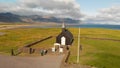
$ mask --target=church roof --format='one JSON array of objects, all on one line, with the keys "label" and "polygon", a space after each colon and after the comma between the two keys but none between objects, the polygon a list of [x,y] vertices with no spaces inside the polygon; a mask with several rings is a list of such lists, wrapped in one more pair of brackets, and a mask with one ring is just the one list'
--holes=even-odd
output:
[{"label": "church roof", "polygon": [[73,37],[72,33],[68,30],[64,28],[63,27],[62,33],[61,31],[60,35],[66,36],[72,39],[73,39]]}]

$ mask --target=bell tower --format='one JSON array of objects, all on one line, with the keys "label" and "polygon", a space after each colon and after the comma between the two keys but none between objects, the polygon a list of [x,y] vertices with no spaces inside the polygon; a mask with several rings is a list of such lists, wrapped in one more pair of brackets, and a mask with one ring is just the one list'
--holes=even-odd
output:
[{"label": "bell tower", "polygon": [[64,21],[62,24],[62,31],[65,31],[66,29]]},{"label": "bell tower", "polygon": [[63,21],[62,25],[62,28],[65,28],[65,23]]}]

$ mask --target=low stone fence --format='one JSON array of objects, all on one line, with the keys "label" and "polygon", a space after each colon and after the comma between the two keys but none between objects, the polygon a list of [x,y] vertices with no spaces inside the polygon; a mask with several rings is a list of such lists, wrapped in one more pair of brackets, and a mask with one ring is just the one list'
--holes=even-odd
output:
[{"label": "low stone fence", "polygon": [[52,36],[47,37],[45,38],[34,42],[24,46],[25,47],[30,47],[38,43],[46,40],[52,38]]},{"label": "low stone fence", "polygon": [[25,47],[21,49],[23,50],[22,51],[23,53],[34,54],[32,53],[36,54],[40,54],[41,52],[41,50],[47,50],[48,53],[51,52],[51,49],[46,49],[34,48]]},{"label": "low stone fence", "polygon": [[40,50],[43,50],[41,49],[34,49],[30,47],[36,44],[46,40],[52,38],[52,36],[48,36],[50,37],[47,37],[43,39],[36,41],[30,44],[26,45],[21,48],[16,49],[18,50],[11,49],[11,55],[14,56],[19,55],[21,53],[26,53],[30,54],[35,53],[40,53]]},{"label": "low stone fence", "polygon": [[19,49],[15,50],[17,49],[11,49],[11,56],[16,56],[22,53],[23,52]]},{"label": "low stone fence", "polygon": [[68,51],[70,50],[66,51],[65,55],[62,61],[60,68],[63,68],[67,65],[69,57],[70,57],[70,51]]},{"label": "low stone fence", "polygon": [[67,51],[66,56],[64,57],[66,57],[64,62],[67,63],[70,55],[70,51]]},{"label": "low stone fence", "polygon": [[31,54],[35,52],[35,49],[27,47],[25,47],[20,50],[24,53],[26,53]]}]

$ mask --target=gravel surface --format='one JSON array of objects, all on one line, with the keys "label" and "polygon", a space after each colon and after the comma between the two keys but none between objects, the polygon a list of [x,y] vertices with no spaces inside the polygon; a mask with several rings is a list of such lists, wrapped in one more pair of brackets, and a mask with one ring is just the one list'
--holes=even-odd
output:
[{"label": "gravel surface", "polygon": [[10,56],[4,56],[0,55],[0,68],[60,68],[60,65],[62,60],[64,56],[65,55],[48,55],[36,57],[24,57]]}]

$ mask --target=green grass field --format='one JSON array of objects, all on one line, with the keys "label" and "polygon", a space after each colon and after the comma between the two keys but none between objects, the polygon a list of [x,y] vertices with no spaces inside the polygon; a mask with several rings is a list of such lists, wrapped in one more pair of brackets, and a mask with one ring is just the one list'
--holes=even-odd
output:
[{"label": "green grass field", "polygon": [[[120,68],[120,50],[120,43],[119,41],[101,40],[87,39],[81,38],[80,41],[81,44],[83,48],[81,52],[80,53],[80,64],[94,66],[100,68]],[[59,28],[55,29],[57,28],[28,28],[24,29],[14,29],[4,30],[0,30],[1,33],[5,33],[5,35],[0,36],[0,53],[3,54],[10,54],[10,50],[12,49],[16,49],[30,43],[52,35],[53,36],[54,36],[53,38],[40,43],[32,47],[35,48],[48,48],[52,47],[55,41],[55,36],[59,34],[61,31],[61,29]],[[81,31],[81,37],[86,37],[99,38],[107,38],[116,39],[120,40],[120,30],[103,29],[87,28],[82,28]],[[73,34],[75,39],[73,45],[70,47],[71,53],[69,60],[69,63],[76,63],[77,47],[77,43],[78,43],[77,39],[78,29],[76,28],[69,28],[69,29]]]},{"label": "green grass field", "polygon": [[[56,29],[42,28],[44,29],[40,28],[41,29],[37,28],[33,28],[31,29],[16,29],[4,30],[0,30],[0,32],[5,33],[5,35],[1,36],[0,37],[0,53],[2,53],[9,54],[11,49],[17,49],[18,47],[22,47],[26,45],[36,41],[47,37],[53,35],[57,35],[58,33],[59,31],[60,33],[60,29]],[[43,48],[45,44],[39,44],[42,45]],[[53,40],[49,41],[47,42],[51,42],[51,41],[54,42]],[[34,47],[38,47],[40,46],[36,46]],[[54,44],[53,42],[52,44]]]},{"label": "green grass field", "polygon": [[[120,68],[120,52],[119,54],[120,50],[120,41],[116,41],[105,40],[101,40],[87,39],[81,38],[80,41],[83,48],[81,52],[80,53],[80,64],[94,66],[100,68]],[[94,29],[96,28],[92,29],[93,28],[89,29],[85,28],[87,29],[81,29],[81,37],[86,37],[101,38],[105,38],[118,39],[120,40],[120,30],[116,30],[104,29]],[[71,53],[72,51],[69,61],[71,64],[72,62],[76,63],[77,47],[77,41],[75,41],[73,46],[71,48]]]}]

